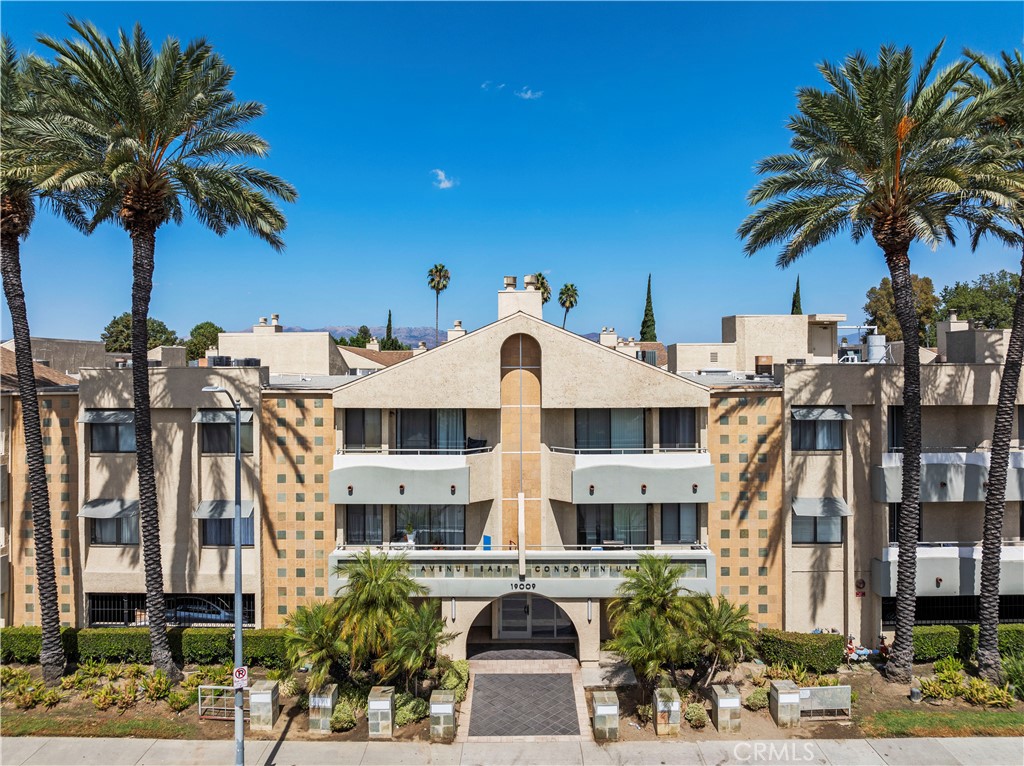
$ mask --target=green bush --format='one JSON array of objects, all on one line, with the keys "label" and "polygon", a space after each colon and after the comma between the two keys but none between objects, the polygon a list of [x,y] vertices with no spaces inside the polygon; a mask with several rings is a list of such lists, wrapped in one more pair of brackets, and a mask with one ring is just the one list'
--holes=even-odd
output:
[{"label": "green bush", "polygon": [[148,628],[91,628],[78,631],[78,652],[81,660],[130,661],[151,664],[151,644]]},{"label": "green bush", "polygon": [[395,700],[395,725],[401,727],[421,720],[425,718],[429,715],[429,705],[426,700],[404,692],[396,695]]},{"label": "green bush", "polygon": [[[23,626],[0,627],[0,662],[15,662],[23,664],[38,664],[41,650],[42,638],[41,627]],[[61,636],[64,647],[66,659],[72,661],[77,658],[77,630],[65,626],[61,631]]]},{"label": "green bush", "polygon": [[640,705],[637,705],[635,710],[636,716],[641,726],[644,727],[652,720],[653,714],[653,706],[650,704],[644,704]]},{"label": "green bush", "polygon": [[167,696],[166,701],[171,710],[175,712],[181,712],[187,709],[197,702],[198,698],[198,690],[183,692],[172,692]]},{"label": "green bush", "polygon": [[246,665],[280,669],[286,668],[288,664],[284,641],[285,631],[281,629],[255,629],[243,631],[243,658]]},{"label": "green bush", "polygon": [[[998,651],[1002,656],[1011,655],[1024,656],[1024,624],[1000,624],[997,628]],[[966,660],[972,659],[977,649],[978,639],[978,625],[954,626],[959,632],[961,637],[959,647],[960,656]]]},{"label": "green bush", "polygon": [[821,634],[797,633],[771,629],[762,629],[758,634],[756,642],[757,650],[764,662],[770,665],[779,664],[790,666],[796,664],[814,673],[834,673],[845,658],[845,642],[842,635],[825,633]]},{"label": "green bush", "polygon": [[182,654],[185,664],[208,665],[222,663],[232,659],[233,653],[232,628],[186,628],[182,634]]},{"label": "green bush", "polygon": [[934,663],[934,669],[937,675],[952,673],[958,674],[963,672],[964,668],[963,662],[958,657],[945,657],[938,660]]},{"label": "green bush", "polygon": [[961,632],[957,627],[946,625],[931,625],[927,626],[914,626],[912,635],[914,660],[918,662],[926,662],[954,656],[960,653],[961,637]]},{"label": "green bush", "polygon": [[[163,670],[157,669],[153,674],[145,677],[140,684],[144,697],[151,701],[156,701],[167,698],[172,691],[173,685]],[[135,682],[129,681],[125,683],[133,683]]]},{"label": "green bush", "polygon": [[686,707],[684,715],[685,720],[689,723],[692,728],[697,729],[701,729],[705,727],[709,721],[708,715],[702,703],[691,703]]},{"label": "green bush", "polygon": [[330,727],[332,732],[342,732],[352,730],[356,725],[356,710],[350,701],[343,699],[339,699],[330,720]]},{"label": "green bush", "polygon": [[743,704],[748,709],[753,711],[765,709],[769,704],[769,692],[768,688],[763,686],[754,689],[747,697]]},{"label": "green bush", "polygon": [[1024,700],[1024,655],[1010,654],[1002,658],[1002,667],[1005,679],[1008,683],[1014,687],[1015,693],[1019,699]]},{"label": "green bush", "polygon": [[468,660],[458,660],[450,662],[441,679],[440,689],[455,691],[456,702],[463,702],[467,693],[469,678],[469,665]]}]

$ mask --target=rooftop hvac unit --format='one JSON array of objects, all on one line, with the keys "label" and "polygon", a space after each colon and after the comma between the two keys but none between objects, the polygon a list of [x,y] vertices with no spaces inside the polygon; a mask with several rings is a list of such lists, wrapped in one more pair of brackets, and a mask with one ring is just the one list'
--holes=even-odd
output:
[{"label": "rooftop hvac unit", "polygon": [[162,366],[160,360],[156,359],[147,360],[148,367],[153,368]]},{"label": "rooftop hvac unit", "polygon": [[755,357],[755,374],[760,375],[767,375],[772,374],[773,358],[771,355],[759,355]]},{"label": "rooftop hvac unit", "polygon": [[230,356],[212,356],[208,357],[208,366],[217,367],[226,367],[232,365],[232,360]]},{"label": "rooftop hvac unit", "polygon": [[635,353],[637,359],[653,366],[657,366],[657,354],[656,350],[640,350]]},{"label": "rooftop hvac unit", "polygon": [[791,358],[787,360],[787,364],[792,365],[802,365],[806,364],[806,358]]},{"label": "rooftop hvac unit", "polygon": [[259,367],[261,362],[260,358],[237,358],[233,360],[232,365],[236,367]]}]

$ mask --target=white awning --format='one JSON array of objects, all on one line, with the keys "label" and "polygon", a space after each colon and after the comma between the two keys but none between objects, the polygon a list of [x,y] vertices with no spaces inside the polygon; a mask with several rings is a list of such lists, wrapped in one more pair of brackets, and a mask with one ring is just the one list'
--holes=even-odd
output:
[{"label": "white awning", "polygon": [[820,498],[794,498],[792,508],[794,515],[808,517],[841,517],[852,516],[852,512],[844,498],[839,497],[824,497]]},{"label": "white awning", "polygon": [[[194,512],[193,517],[197,519],[234,519],[234,501],[226,500],[211,500],[209,501],[202,501]],[[254,505],[253,501],[242,500],[241,505],[241,513],[243,518],[247,518],[253,515],[254,509]]]},{"label": "white awning", "polygon": [[102,410],[94,409],[85,411],[82,417],[78,422],[89,424],[126,424],[133,423],[135,418],[135,414],[133,410]]},{"label": "white awning", "polygon": [[120,518],[137,515],[139,511],[139,500],[111,499],[94,499],[86,502],[79,513],[79,517],[98,519],[107,519]]},{"label": "white awning", "polygon": [[[235,414],[234,410],[199,410],[192,420],[193,423],[212,424],[233,424],[235,421]],[[240,419],[242,423],[248,423],[252,421],[253,415],[253,410],[241,410],[240,415]]]},{"label": "white awning", "polygon": [[844,406],[800,407],[794,406],[791,408],[792,418],[796,420],[852,420],[852,417]]}]

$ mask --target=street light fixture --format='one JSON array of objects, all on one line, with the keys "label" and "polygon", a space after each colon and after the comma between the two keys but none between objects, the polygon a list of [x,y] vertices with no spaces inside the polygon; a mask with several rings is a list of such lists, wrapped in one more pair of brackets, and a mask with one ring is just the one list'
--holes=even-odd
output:
[{"label": "street light fixture", "polygon": [[[233,530],[235,561],[234,572],[234,667],[238,668],[243,666],[242,645],[242,555],[241,546],[242,526],[241,503],[241,401],[231,396],[226,388],[219,386],[204,386],[202,392],[227,394],[231,400],[235,411],[235,462],[234,523]],[[244,766],[244,723],[243,718],[244,690],[236,687],[235,692],[234,727],[235,739],[235,766]]]}]

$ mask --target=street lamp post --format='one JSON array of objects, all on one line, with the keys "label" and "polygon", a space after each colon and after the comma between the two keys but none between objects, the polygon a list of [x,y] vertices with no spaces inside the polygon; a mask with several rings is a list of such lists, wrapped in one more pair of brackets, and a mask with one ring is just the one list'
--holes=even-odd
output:
[{"label": "street lamp post", "polygon": [[[239,668],[243,665],[242,646],[242,551],[241,547],[242,525],[241,502],[241,401],[230,396],[228,390],[220,386],[206,386],[201,391],[206,392],[227,394],[233,403],[235,414],[235,424],[234,435],[235,439],[234,514],[233,536],[235,560],[234,571],[234,667]],[[244,766],[244,721],[243,717],[244,693],[243,688],[235,688],[234,726],[235,742],[235,766]]]}]

